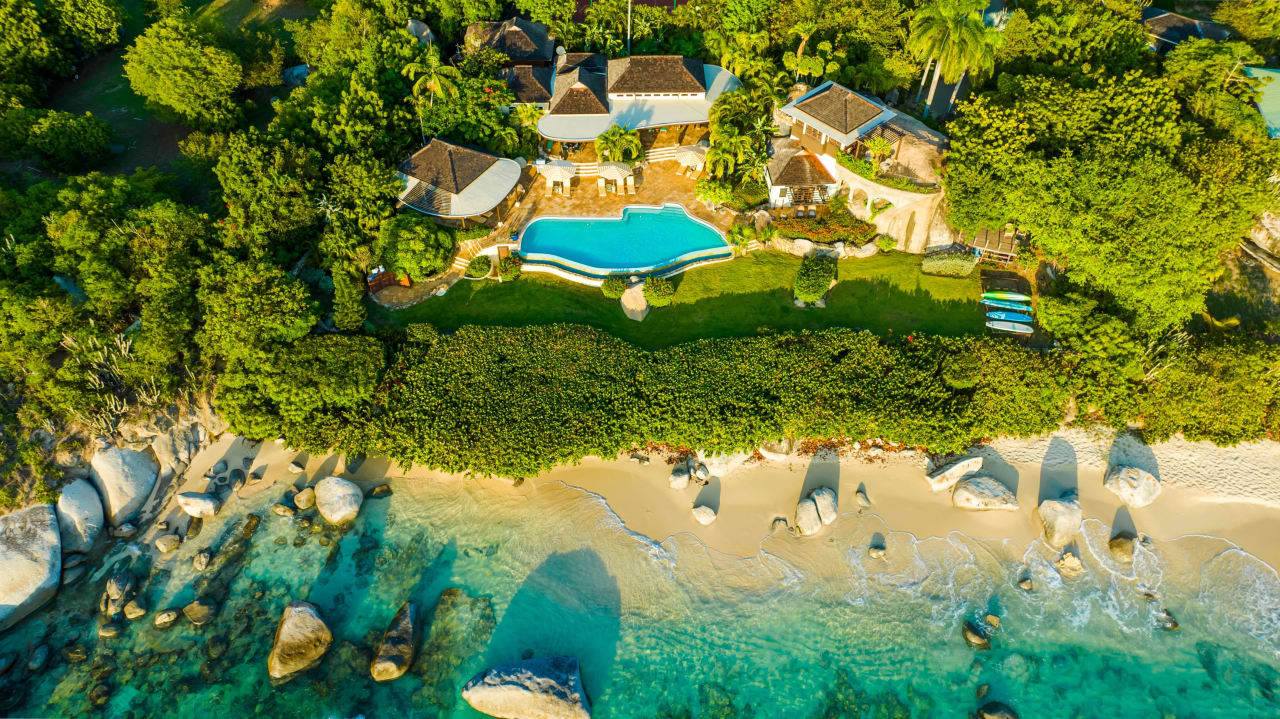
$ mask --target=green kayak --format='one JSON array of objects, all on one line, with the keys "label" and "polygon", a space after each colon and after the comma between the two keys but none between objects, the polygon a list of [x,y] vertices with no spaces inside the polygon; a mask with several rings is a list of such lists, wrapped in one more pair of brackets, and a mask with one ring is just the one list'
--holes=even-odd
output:
[{"label": "green kayak", "polygon": [[982,292],[981,298],[988,299],[1016,301],[1028,302],[1031,298],[1026,294],[1010,291],[997,290],[999,291],[992,291]]}]

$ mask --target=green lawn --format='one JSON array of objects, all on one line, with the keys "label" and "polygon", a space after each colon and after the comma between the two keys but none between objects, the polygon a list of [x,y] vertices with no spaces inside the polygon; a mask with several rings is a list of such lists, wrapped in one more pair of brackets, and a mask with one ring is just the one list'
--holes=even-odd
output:
[{"label": "green lawn", "polygon": [[841,326],[865,328],[881,334],[917,331],[948,335],[981,333],[983,316],[976,301],[981,291],[977,275],[966,279],[933,277],[919,273],[920,257],[897,252],[839,262],[839,283],[829,297],[827,309],[801,309],[794,307],[791,286],[801,260],[778,252],[760,252],[733,261],[693,270],[673,278],[678,288],[672,306],[653,309],[641,324],[626,319],[617,301],[604,298],[599,290],[543,274],[530,273],[511,283],[460,281],[446,293],[395,313],[371,304],[371,319],[378,324],[430,323],[447,332],[468,324],[512,326],[566,322],[592,325],[643,347],[656,348],[704,337],[744,336],[760,333]]}]

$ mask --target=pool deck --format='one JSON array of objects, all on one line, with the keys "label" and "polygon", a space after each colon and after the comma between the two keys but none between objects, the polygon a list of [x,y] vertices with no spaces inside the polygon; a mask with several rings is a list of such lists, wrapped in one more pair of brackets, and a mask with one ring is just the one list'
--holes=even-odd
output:
[{"label": "pool deck", "polygon": [[[631,205],[662,205],[666,203],[680,204],[690,215],[710,224],[723,234],[732,226],[735,214],[730,211],[714,212],[696,198],[695,179],[679,174],[682,166],[673,160],[651,163],[637,173],[636,191],[634,195],[608,194],[602,197],[598,194],[595,177],[574,178],[571,195],[547,195],[544,182],[538,177],[519,208],[514,209],[503,226],[486,237],[464,243],[458,254],[462,266],[483,249],[509,241],[512,234],[518,234],[527,223],[540,216],[620,217],[624,207]],[[380,290],[374,298],[387,308],[402,308],[423,300],[443,287],[450,286],[462,277],[462,270],[455,267],[440,276],[405,287],[393,286]]]}]

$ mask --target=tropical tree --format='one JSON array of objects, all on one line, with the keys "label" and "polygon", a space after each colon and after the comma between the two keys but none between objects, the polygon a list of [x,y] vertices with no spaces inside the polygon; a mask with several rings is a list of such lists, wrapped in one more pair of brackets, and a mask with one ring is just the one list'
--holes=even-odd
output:
[{"label": "tropical tree", "polygon": [[889,156],[893,153],[893,145],[886,139],[877,135],[876,137],[869,138],[863,143],[867,151],[874,157],[876,162],[878,163]]},{"label": "tropical tree", "polygon": [[[917,10],[911,24],[911,33],[906,47],[919,58],[926,61],[926,74],[930,62],[935,63],[935,85],[939,78],[948,84],[955,83],[957,92],[961,80],[969,73],[981,78],[994,70],[996,46],[1002,41],[999,32],[984,25],[982,9],[988,4],[982,0],[935,0]],[[954,90],[949,104],[954,104],[957,95]],[[925,87],[922,76],[922,92]]]},{"label": "tropical tree", "polygon": [[638,131],[625,129],[615,124],[599,136],[595,142],[595,148],[598,156],[603,160],[633,164],[643,156],[643,148]]},{"label": "tropical tree", "polygon": [[449,97],[457,97],[459,92],[457,81],[462,77],[457,69],[442,62],[438,48],[433,45],[420,59],[406,64],[401,70],[401,74],[409,78],[413,83],[411,87],[410,95],[417,111],[423,143],[425,144],[425,132],[422,118],[421,103],[423,94],[429,95],[428,107],[433,107],[437,95],[442,94]]},{"label": "tropical tree", "polygon": [[242,110],[233,100],[233,96],[242,86],[243,72],[240,60],[231,52],[216,46],[214,38],[185,18],[169,17],[152,24],[124,54],[124,71],[134,91],[145,99],[149,105],[171,113],[186,123],[197,127],[225,129],[240,120]]}]

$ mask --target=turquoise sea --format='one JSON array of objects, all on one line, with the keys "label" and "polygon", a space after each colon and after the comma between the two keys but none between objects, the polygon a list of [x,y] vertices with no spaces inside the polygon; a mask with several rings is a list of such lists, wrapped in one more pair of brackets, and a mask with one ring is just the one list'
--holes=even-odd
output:
[{"label": "turquoise sea", "polygon": [[[1192,537],[1139,549],[1134,569],[1119,574],[1106,549],[1106,527],[1090,521],[1079,549],[1088,573],[1072,581],[1057,579],[1046,547],[980,542],[961,536],[923,540],[887,531],[875,517],[846,516],[814,540],[775,533],[750,560],[720,555],[684,535],[659,543],[627,531],[600,498],[572,488],[544,488],[531,498],[488,492],[466,484],[395,481],[391,498],[366,500],[360,518],[345,533],[269,513],[283,486],[229,504],[219,519],[172,555],[153,562],[127,547],[0,640],[0,652],[17,651],[21,659],[0,681],[0,714],[19,716],[196,717],[474,717],[458,694],[462,683],[490,664],[558,652],[578,656],[596,717],[964,717],[977,708],[979,686],[1027,718],[1122,717],[1274,717],[1280,715],[1280,582],[1272,569],[1220,539]],[[322,665],[278,687],[268,681],[266,659],[281,609],[296,598],[317,604],[336,638]],[[418,659],[408,675],[390,684],[374,684],[367,672],[371,649],[402,601],[417,601],[423,630]],[[151,612],[114,640],[98,640],[95,608],[107,577],[128,566],[139,580]],[[219,600],[219,615],[202,629],[181,620],[167,632],[152,627],[155,609],[184,604],[198,593]],[[990,610],[1003,618],[990,652],[970,650],[960,636],[960,622]],[[885,532],[889,562],[866,559],[867,537]],[[47,666],[34,673],[25,668],[27,655],[42,642],[52,650]],[[1154,611],[1166,606],[1183,626],[1177,633],[1155,630]],[[190,556],[207,547],[218,551],[209,571],[196,575]],[[1027,569],[1038,587],[1028,595],[1014,585]],[[243,540],[244,517],[260,514],[261,526]],[[1161,594],[1159,604],[1140,598],[1139,585]],[[87,696],[111,697],[95,709]]]}]

